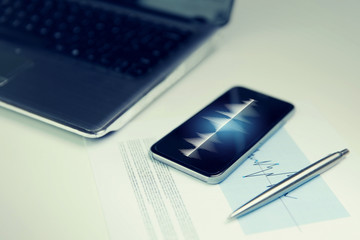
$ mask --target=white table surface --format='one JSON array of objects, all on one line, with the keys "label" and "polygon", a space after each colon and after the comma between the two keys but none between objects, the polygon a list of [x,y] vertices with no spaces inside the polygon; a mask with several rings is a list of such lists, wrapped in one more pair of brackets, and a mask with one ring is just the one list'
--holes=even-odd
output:
[{"label": "white table surface", "polygon": [[[173,122],[165,122],[163,131],[171,129],[231,86],[242,85],[292,102],[311,105],[335,130],[344,140],[351,151],[358,154],[360,150],[360,142],[358,138],[360,133],[360,1],[337,1],[320,0],[314,1],[256,0],[258,1],[236,1],[231,22],[222,33],[222,41],[215,52],[122,130],[115,134],[129,134],[126,128],[142,128],[149,121],[172,118]],[[75,135],[4,109],[0,110],[0,239],[76,239],[97,240],[108,239],[108,234],[92,170],[82,138]]]}]

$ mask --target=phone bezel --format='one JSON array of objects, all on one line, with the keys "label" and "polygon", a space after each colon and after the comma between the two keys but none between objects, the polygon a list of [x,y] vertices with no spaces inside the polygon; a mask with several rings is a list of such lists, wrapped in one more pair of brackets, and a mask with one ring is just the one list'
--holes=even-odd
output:
[{"label": "phone bezel", "polygon": [[[156,144],[163,138],[166,136],[166,135],[159,140],[151,146],[150,150],[150,154],[154,159],[164,163],[178,170],[194,177],[207,183],[212,184],[217,184],[223,181],[227,177],[238,167],[257,149],[269,138],[280,128],[284,125],[287,120],[294,114],[295,108],[291,103],[285,102],[292,106],[292,109],[279,121],[261,138],[254,144],[242,155],[227,168],[220,172],[216,174],[212,174],[206,175],[189,168],[178,163],[157,153],[155,149]],[[193,115],[191,118],[196,115],[211,104],[218,99],[218,98],[207,105],[199,111]],[[230,89],[221,95],[221,96],[232,90],[233,88]],[[177,128],[184,124],[188,119],[177,127]]]}]

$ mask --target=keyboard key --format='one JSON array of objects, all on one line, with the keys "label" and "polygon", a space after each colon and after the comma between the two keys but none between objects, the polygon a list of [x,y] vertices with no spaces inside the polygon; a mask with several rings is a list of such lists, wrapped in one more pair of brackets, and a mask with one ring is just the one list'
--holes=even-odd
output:
[{"label": "keyboard key", "polygon": [[[37,38],[46,43],[44,47],[48,49],[70,57],[97,64],[105,68],[121,73],[139,77],[149,72],[160,60],[179,47],[188,38],[191,33],[182,31],[176,28],[145,21],[139,18],[94,8],[88,5],[64,0],[0,0],[0,28],[6,28],[12,31],[22,31],[32,39]],[[20,41],[26,41],[27,37],[23,37]]]}]

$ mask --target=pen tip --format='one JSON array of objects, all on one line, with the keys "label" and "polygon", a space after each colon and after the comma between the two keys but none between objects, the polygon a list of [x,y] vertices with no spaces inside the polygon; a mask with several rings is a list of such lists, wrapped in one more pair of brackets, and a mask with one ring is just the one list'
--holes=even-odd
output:
[{"label": "pen tip", "polygon": [[227,221],[230,222],[230,221],[234,220],[234,216],[235,215],[231,214],[227,217]]}]

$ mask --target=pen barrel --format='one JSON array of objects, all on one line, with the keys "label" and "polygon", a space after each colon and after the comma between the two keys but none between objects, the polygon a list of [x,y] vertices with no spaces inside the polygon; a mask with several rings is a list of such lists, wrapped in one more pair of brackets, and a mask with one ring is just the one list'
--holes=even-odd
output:
[{"label": "pen barrel", "polygon": [[230,217],[242,216],[256,209],[261,207],[278,198],[307,182],[336,165],[340,161],[342,156],[348,152],[346,148],[345,150],[333,153],[319,160],[287,178],[276,184],[269,189],[264,192],[251,200],[233,212]]},{"label": "pen barrel", "polygon": [[[274,186],[274,188],[278,187],[280,189],[276,189],[276,192],[283,192],[284,195],[288,192],[293,190],[298,187],[314,178],[324,172],[325,172],[334,166],[339,163],[343,154],[339,152],[335,152],[337,153],[330,154],[329,156],[325,157],[310,165],[296,173],[285,179]],[[267,190],[269,191],[273,188]]]}]

